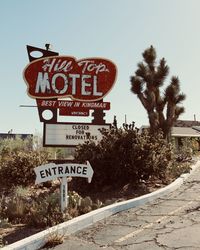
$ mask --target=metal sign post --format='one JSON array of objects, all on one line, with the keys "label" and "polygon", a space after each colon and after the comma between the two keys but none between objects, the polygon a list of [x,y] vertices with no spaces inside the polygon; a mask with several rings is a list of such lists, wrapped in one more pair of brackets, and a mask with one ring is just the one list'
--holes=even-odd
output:
[{"label": "metal sign post", "polygon": [[60,188],[61,200],[61,212],[64,212],[68,205],[68,188],[67,177],[62,177],[61,180]]}]

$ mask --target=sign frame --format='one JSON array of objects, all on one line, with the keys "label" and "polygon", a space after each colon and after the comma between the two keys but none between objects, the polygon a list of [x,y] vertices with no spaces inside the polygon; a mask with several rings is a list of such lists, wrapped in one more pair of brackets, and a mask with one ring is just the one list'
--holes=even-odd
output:
[{"label": "sign frame", "polygon": [[78,123],[80,122],[59,122],[55,123],[44,123],[43,126],[43,147],[68,147],[72,148],[70,147],[75,147],[79,144],[81,144],[81,142],[76,145],[69,145],[61,144],[57,145],[51,144],[46,144],[45,141],[47,135],[46,126],[47,124],[60,125],[73,125],[71,124],[78,125],[84,125],[97,126],[101,127],[106,126],[108,126],[108,129],[110,129],[112,125],[112,124],[109,123],[101,124],[86,123],[82,122]]}]

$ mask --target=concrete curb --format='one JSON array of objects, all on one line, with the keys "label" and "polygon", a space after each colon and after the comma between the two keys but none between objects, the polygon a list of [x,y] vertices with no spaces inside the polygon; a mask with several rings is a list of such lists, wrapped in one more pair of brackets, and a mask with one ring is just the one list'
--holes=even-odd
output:
[{"label": "concrete curb", "polygon": [[65,222],[43,231],[36,234],[14,243],[4,247],[3,250],[33,250],[38,249],[43,246],[51,234],[62,235],[69,235],[87,227],[94,223],[106,218],[116,213],[132,208],[142,205],[148,202],[165,195],[173,191],[182,185],[185,180],[200,166],[200,161],[197,161],[195,165],[192,166],[190,173],[182,175],[172,183],[165,187],[151,193],[132,199],[113,204],[93,211],[75,218],[69,221]]}]

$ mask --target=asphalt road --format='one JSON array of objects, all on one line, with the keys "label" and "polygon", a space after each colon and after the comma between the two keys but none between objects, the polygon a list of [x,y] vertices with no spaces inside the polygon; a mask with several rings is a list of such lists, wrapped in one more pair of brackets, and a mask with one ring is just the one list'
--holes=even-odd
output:
[{"label": "asphalt road", "polygon": [[64,243],[53,248],[57,250],[98,250],[102,249],[113,250],[164,250],[172,249],[191,250],[200,249],[200,168],[198,168],[185,182],[179,189],[170,194],[145,205],[122,212],[112,216],[100,222],[96,223],[92,226],[66,238]]}]

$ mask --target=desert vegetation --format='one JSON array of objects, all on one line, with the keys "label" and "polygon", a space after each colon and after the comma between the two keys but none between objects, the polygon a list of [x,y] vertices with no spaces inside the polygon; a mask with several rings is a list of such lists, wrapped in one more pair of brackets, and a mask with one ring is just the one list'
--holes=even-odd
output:
[{"label": "desert vegetation", "polygon": [[[0,148],[1,152],[0,161],[0,227],[21,223],[27,226],[43,229],[52,226],[93,210],[105,205],[109,203],[102,196],[98,197],[98,192],[104,195],[112,202],[116,202],[110,191],[121,190],[129,184],[133,190],[131,196],[138,195],[134,193],[136,188],[149,183],[160,183],[164,185],[170,182],[181,174],[189,171],[191,162],[191,144],[187,143],[181,151],[175,152],[172,144],[168,143],[163,137],[161,132],[152,135],[148,130],[140,131],[133,123],[129,125],[125,124],[119,128],[114,124],[110,130],[102,130],[102,140],[97,144],[92,141],[88,141],[77,147],[74,161],[83,163],[88,159],[94,170],[93,181],[89,184],[84,178],[75,178],[70,182],[69,201],[69,206],[65,212],[61,214],[60,207],[59,180],[55,182],[34,185],[35,179],[34,168],[40,165],[47,163],[51,153],[41,147],[33,149],[29,144],[30,142],[19,139],[13,140],[14,139],[0,141]],[[121,198],[126,198],[122,193]],[[149,192],[146,188],[145,192]]]}]

